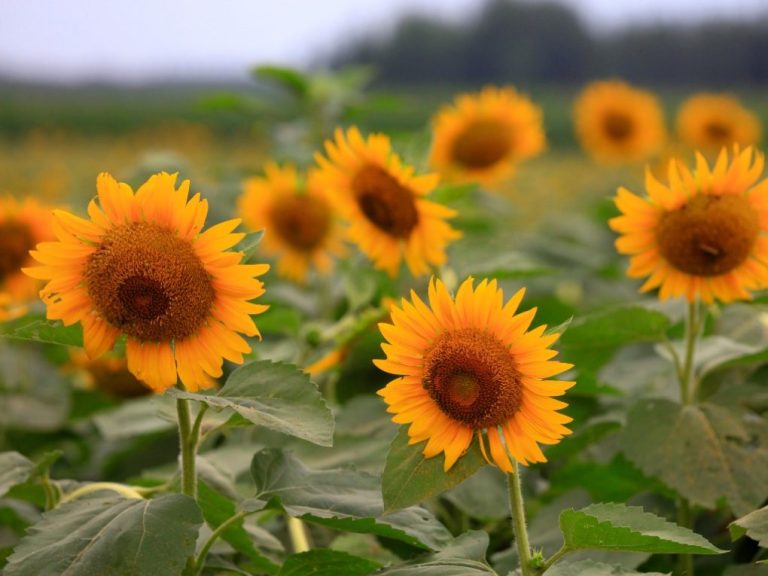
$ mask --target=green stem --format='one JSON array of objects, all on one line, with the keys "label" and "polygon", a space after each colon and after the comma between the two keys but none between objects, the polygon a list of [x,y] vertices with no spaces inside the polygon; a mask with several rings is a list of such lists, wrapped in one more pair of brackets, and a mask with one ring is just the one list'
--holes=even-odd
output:
[{"label": "green stem", "polygon": [[247,512],[243,511],[238,513],[226,520],[213,531],[202,547],[193,564],[192,574],[198,575],[202,572],[206,558],[211,548],[218,538],[231,526],[240,521],[253,512]]},{"label": "green stem", "polygon": [[513,471],[507,474],[510,505],[513,531],[518,552],[520,567],[522,576],[536,576],[537,572],[531,565],[531,552],[527,530],[519,470],[515,461]]},{"label": "green stem", "polygon": [[[677,521],[678,525],[691,529],[693,528],[693,516],[689,501],[685,498],[681,498],[677,508]],[[678,571],[680,576],[694,576],[694,571],[693,556],[689,554],[680,554],[678,557]]]},{"label": "green stem", "polygon": [[142,494],[132,487],[122,484],[110,482],[94,482],[78,488],[67,494],[62,497],[59,503],[62,504],[95,492],[108,490],[115,492],[127,498],[138,499],[143,499]]},{"label": "green stem", "polygon": [[47,473],[42,475],[41,480],[42,485],[45,495],[45,509],[50,510],[58,505],[60,501],[60,494],[58,490],[51,482]]},{"label": "green stem", "polygon": [[193,435],[193,429],[191,422],[189,403],[187,400],[179,398],[177,404],[181,459],[181,481],[182,493],[196,500],[197,490],[196,466],[195,461],[198,437]]},{"label": "green stem", "polygon": [[548,559],[544,562],[541,568],[541,573],[544,574],[547,570],[564,556],[573,551],[564,544],[563,546]]}]

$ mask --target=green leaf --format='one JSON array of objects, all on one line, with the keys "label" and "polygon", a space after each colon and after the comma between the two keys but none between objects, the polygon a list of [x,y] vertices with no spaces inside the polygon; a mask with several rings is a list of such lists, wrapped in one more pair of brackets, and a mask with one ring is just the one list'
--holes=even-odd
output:
[{"label": "green leaf", "polygon": [[705,403],[694,406],[683,406],[667,400],[642,400],[630,410],[621,442],[625,455],[647,475],[656,477],[696,505],[714,509],[720,498],[725,497],[732,510],[739,515],[744,515],[763,503],[768,494],[768,448],[760,443],[760,439],[768,438],[768,424],[736,409]]},{"label": "green leaf", "polygon": [[509,517],[509,512],[505,506],[500,506],[499,502],[505,502],[508,498],[508,488],[505,474],[495,467],[489,466],[483,466],[476,473],[457,486],[445,493],[444,497],[469,517],[485,520],[499,520]]},{"label": "green leaf", "polygon": [[757,541],[761,547],[768,548],[768,506],[754,511],[732,522],[729,527],[732,540],[736,540],[746,535],[750,538]]},{"label": "green leaf", "polygon": [[583,560],[576,562],[559,562],[546,572],[547,576],[666,576],[670,573],[648,572],[639,572],[619,566],[615,566],[589,560]]},{"label": "green leaf", "polygon": [[108,440],[117,440],[168,431],[176,427],[175,421],[176,413],[174,403],[169,397],[152,395],[122,403],[113,409],[98,413],[93,418],[93,422],[101,435]]},{"label": "green leaf", "polygon": [[486,463],[481,453],[477,442],[473,441],[468,450],[454,465],[448,472],[443,472],[444,458],[442,454],[432,458],[424,458],[423,454],[424,442],[409,446],[407,430],[403,425],[391,445],[387,457],[382,480],[382,492],[385,511],[391,511],[413,505],[431,497],[436,496],[462,482],[472,475]]},{"label": "green leaf", "polygon": [[576,318],[559,340],[559,346],[565,359],[575,364],[580,371],[594,371],[609,360],[618,347],[629,343],[647,341],[658,341],[663,337],[671,324],[667,316],[660,312],[636,306],[598,311],[593,314]]},{"label": "green leaf", "polygon": [[413,507],[389,514],[384,514],[379,479],[371,475],[350,470],[311,471],[292,455],[278,450],[266,449],[254,455],[251,471],[257,487],[256,499],[270,502],[270,506],[283,508],[290,515],[339,530],[374,534],[402,541],[419,548],[436,550],[442,548],[450,539],[450,534],[429,512],[421,508]]},{"label": "green leaf", "polygon": [[247,233],[237,246],[237,250],[244,253],[244,261],[250,261],[255,255],[256,250],[263,238],[265,232],[263,229],[255,232]]},{"label": "green leaf", "polygon": [[[222,532],[221,538],[231,545],[234,549],[246,555],[259,571],[269,574],[275,574],[279,571],[280,567],[260,553],[254,545],[253,540],[244,527],[244,519],[230,525]],[[214,530],[230,518],[236,515],[238,511],[235,504],[230,500],[201,482],[198,491],[198,504],[208,525]]]},{"label": "green leaf", "polygon": [[232,410],[252,423],[323,446],[332,446],[334,422],[332,414],[318,390],[306,374],[290,364],[265,361],[257,361],[242,366],[232,372],[224,386],[214,395],[196,394],[173,389],[167,392],[174,397],[189,399],[205,403],[213,407]]},{"label": "green leaf", "polygon": [[35,468],[34,463],[19,453],[14,451],[0,453],[0,497],[4,496],[12,487],[25,482],[33,472]]},{"label": "green leaf", "polygon": [[706,539],[686,528],[681,527],[652,514],[644,512],[641,507],[628,507],[622,504],[612,503],[601,503],[588,506],[580,510],[569,509],[562,512],[560,516],[560,527],[564,535],[566,547],[573,550],[588,549],[617,550],[672,554],[719,554],[724,552],[711,544]]},{"label": "green leaf", "polygon": [[41,319],[22,318],[13,322],[5,323],[0,323],[0,338],[31,341],[77,347],[83,347],[82,328],[78,323],[70,326],[64,326],[60,321],[49,321]]},{"label": "green leaf", "polygon": [[161,496],[153,500],[127,499],[119,497],[94,495],[67,503],[45,514],[42,521],[30,528],[27,535],[9,558],[5,574],[9,576],[55,576],[65,573],[69,576],[92,576],[96,575],[125,576],[156,576],[162,574],[181,574],[188,558],[194,553],[196,540],[202,517],[194,501],[188,497],[174,494]]},{"label": "green leaf", "polygon": [[289,556],[285,561],[277,576],[337,576],[341,575],[348,576],[367,576],[380,567],[378,563],[342,552],[325,549],[317,549]]},{"label": "green leaf", "polygon": [[254,68],[253,73],[257,79],[271,81],[291,92],[299,98],[305,97],[308,93],[310,85],[309,80],[306,76],[297,70],[290,68],[271,65],[264,65]]},{"label": "green leaf", "polygon": [[485,555],[488,544],[488,536],[485,532],[477,531],[468,531],[455,539],[441,551],[407,563],[388,568],[376,573],[376,576],[496,576],[495,572],[488,566],[485,560]]}]

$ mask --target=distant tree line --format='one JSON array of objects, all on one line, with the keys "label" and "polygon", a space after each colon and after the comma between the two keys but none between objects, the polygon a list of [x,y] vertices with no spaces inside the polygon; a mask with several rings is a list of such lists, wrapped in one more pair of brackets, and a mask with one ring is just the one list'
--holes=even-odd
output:
[{"label": "distant tree line", "polygon": [[619,76],[638,83],[664,85],[704,85],[714,87],[731,85],[768,83],[768,13],[752,21],[714,21],[698,25],[658,25],[628,28],[609,34],[595,34],[588,29],[571,9],[553,2],[523,2],[512,0],[489,0],[475,16],[460,23],[453,23],[423,15],[411,15],[403,18],[389,36],[355,38],[330,57],[333,68],[353,64],[371,64],[377,69],[377,82],[382,85],[453,84],[473,84],[491,82],[554,83],[579,83],[598,77]]}]

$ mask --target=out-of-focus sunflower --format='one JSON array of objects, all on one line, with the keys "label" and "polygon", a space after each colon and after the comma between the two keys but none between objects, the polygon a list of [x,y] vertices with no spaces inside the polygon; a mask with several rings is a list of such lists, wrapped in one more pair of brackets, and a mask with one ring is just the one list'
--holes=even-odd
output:
[{"label": "out-of-focus sunflower", "polygon": [[430,157],[430,165],[448,180],[459,182],[478,182],[485,185],[492,185],[510,176],[517,163],[540,154],[546,146],[541,109],[529,99],[510,87],[501,88],[489,86],[476,94],[462,94],[457,96],[452,106],[444,106],[433,119],[433,139]]},{"label": "out-of-focus sunflower", "polygon": [[409,425],[410,444],[427,441],[423,454],[427,459],[444,452],[444,470],[449,470],[477,437],[483,453],[488,460],[485,444],[487,440],[493,462],[506,473],[514,470],[509,456],[523,464],[546,461],[538,444],[554,444],[571,431],[563,425],[572,419],[558,412],[568,405],[553,398],[561,395],[575,383],[549,379],[572,366],[551,360],[558,353],[549,348],[558,338],[557,334],[545,335],[545,325],[529,331],[536,309],[516,314],[525,290],[520,290],[505,304],[495,281],[482,281],[475,288],[471,277],[462,283],[454,301],[440,280],[429,283],[429,307],[412,291],[410,302],[403,298],[401,307],[391,308],[392,323],[379,325],[388,342],[382,345],[387,359],[374,361],[379,368],[398,377],[379,392],[389,406],[394,422]]},{"label": "out-of-focus sunflower", "polygon": [[305,281],[310,265],[322,273],[328,273],[333,265],[331,254],[340,254],[343,250],[332,208],[325,191],[318,183],[316,177],[310,176],[303,186],[294,167],[289,165],[281,167],[271,163],[265,169],[265,176],[246,180],[243,194],[239,200],[239,212],[245,224],[253,230],[265,229],[266,233],[262,242],[263,253],[277,258],[277,270],[280,275],[298,282]]},{"label": "out-of-focus sunflower", "polygon": [[692,171],[680,162],[672,160],[669,165],[669,182],[665,185],[659,182],[650,171],[646,171],[646,197],[640,197],[621,187],[614,201],[623,215],[609,220],[611,228],[622,235],[615,241],[618,252],[631,256],[628,274],[632,278],[648,277],[641,290],[646,291],[659,287],[659,298],[684,297],[691,302],[699,298],[708,303],[716,299],[724,302],[751,297],[749,291],[765,287],[768,277],[768,179],[757,183],[764,166],[763,155],[750,148],[740,151],[736,148],[731,163],[724,149],[711,169],[702,155],[697,153],[696,168]]},{"label": "out-of-focus sunflower", "polygon": [[683,142],[693,148],[718,153],[722,147],[737,144],[748,146],[756,144],[760,141],[762,127],[758,118],[750,111],[742,106],[738,99],[726,94],[700,93],[691,97],[682,104],[678,113],[676,122],[678,135]]},{"label": "out-of-focus sunflower", "polygon": [[267,307],[249,302],[264,293],[263,283],[255,278],[269,270],[266,264],[242,265],[243,253],[227,251],[245,236],[234,231],[240,220],[225,221],[201,233],[209,206],[197,193],[189,200],[189,180],[176,187],[176,176],[163,173],[153,176],[135,192],[106,173],[97,178],[98,201],[92,200],[88,207],[89,221],[63,211],[54,211],[54,230],[59,241],[41,243],[31,255],[41,265],[24,269],[29,276],[49,281],[40,294],[47,306],[47,318],[61,320],[67,325],[82,323],[85,349],[90,357],[97,357],[113,347],[118,336],[125,334],[128,369],[159,394],[180,379],[189,391],[212,386],[222,372],[223,358],[240,363],[251,348],[238,332],[251,336],[260,335],[250,316],[264,311]]},{"label": "out-of-focus sunflower", "polygon": [[20,269],[33,262],[29,252],[39,242],[54,238],[51,226],[53,209],[38,203],[35,199],[29,198],[19,201],[10,196],[0,197],[0,296],[0,308],[8,309],[36,296],[40,282],[25,275]]},{"label": "out-of-focus sunflower", "polygon": [[656,96],[650,92],[634,88],[622,81],[611,80],[594,82],[586,87],[575,102],[574,109],[576,134],[584,150],[597,161],[609,163],[616,163],[641,161],[651,156],[663,146],[666,138],[666,131],[663,112]]},{"label": "out-of-focus sunflower", "polygon": [[125,359],[111,355],[104,355],[98,358],[89,358],[86,353],[79,349],[71,349],[70,353],[71,363],[70,369],[73,368],[77,369],[87,388],[98,390],[110,396],[123,399],[139,397],[151,394],[152,390],[129,371]]},{"label": "out-of-focus sunflower", "polygon": [[383,134],[373,134],[364,139],[357,128],[352,127],[345,133],[337,128],[334,141],[326,141],[325,148],[327,156],[315,155],[320,169],[311,175],[328,194],[337,211],[349,222],[348,235],[373,262],[376,267],[396,276],[403,258],[414,276],[429,273],[430,266],[439,266],[446,261],[445,247],[452,240],[461,236],[445,220],[456,215],[455,211],[425,198],[437,185],[439,178],[436,174],[414,175],[414,168],[403,163],[391,149],[389,138]]}]

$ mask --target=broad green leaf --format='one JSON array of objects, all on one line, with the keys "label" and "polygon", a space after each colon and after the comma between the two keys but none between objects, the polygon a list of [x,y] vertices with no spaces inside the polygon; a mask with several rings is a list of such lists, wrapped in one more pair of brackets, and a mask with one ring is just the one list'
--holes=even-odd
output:
[{"label": "broad green leaf", "polygon": [[754,511],[732,522],[729,526],[730,533],[733,540],[736,540],[745,535],[752,539],[757,541],[761,547],[768,548],[768,506]]},{"label": "broad green leaf", "polygon": [[[714,335],[703,338],[697,343],[694,367],[696,377],[700,380],[714,371],[736,366],[753,364],[768,361],[768,351],[762,347],[750,345],[719,335]],[[684,343],[679,341],[672,344],[681,359],[684,355]],[[657,351],[662,356],[671,360],[670,352],[660,346]]]},{"label": "broad green leaf", "polygon": [[496,576],[495,572],[488,566],[485,560],[485,555],[488,544],[488,536],[485,532],[475,531],[468,531],[455,539],[441,551],[403,564],[390,567],[376,573],[376,576]]},{"label": "broad green leaf", "polygon": [[[253,565],[263,572],[269,574],[275,574],[279,571],[280,567],[263,555],[254,545],[254,541],[244,527],[244,519],[230,525],[221,533],[221,538],[231,545],[234,549],[248,556]],[[198,504],[208,525],[214,530],[238,512],[236,505],[230,500],[201,482],[198,491]]]},{"label": "broad green leaf", "polygon": [[711,555],[725,552],[710,544],[706,539],[686,528],[678,526],[655,515],[644,512],[640,507],[630,507],[616,503],[602,503],[591,505],[580,510],[566,510],[560,514],[560,527],[563,533],[566,547],[573,550],[590,549],[616,550],[674,554],[696,554]]},{"label": "broad green leaf", "polygon": [[559,340],[559,346],[565,359],[575,364],[580,371],[586,372],[595,370],[609,360],[618,347],[634,342],[657,341],[663,337],[671,323],[667,316],[660,312],[636,306],[598,311],[593,314],[576,318]]},{"label": "broad green leaf", "polygon": [[656,477],[696,505],[714,509],[720,498],[725,497],[732,510],[739,515],[744,515],[762,504],[768,495],[768,447],[760,444],[760,438],[768,438],[768,423],[735,409],[706,403],[694,406],[682,406],[670,400],[642,400],[630,410],[621,442],[625,455],[647,475]]},{"label": "broad green leaf", "polygon": [[0,323],[0,338],[31,341],[77,347],[82,347],[83,343],[81,326],[77,324],[65,327],[60,321],[50,321],[39,318],[22,318],[8,323]]},{"label": "broad green leaf", "polygon": [[584,560],[576,562],[571,562],[565,561],[559,562],[546,572],[547,576],[666,576],[670,573],[648,572],[639,572],[621,567],[590,560]]},{"label": "broad green leaf", "polygon": [[421,508],[413,507],[389,514],[384,513],[379,479],[374,476],[350,470],[311,471],[292,455],[277,450],[265,449],[255,454],[252,464],[252,474],[257,487],[256,499],[282,507],[290,515],[340,530],[375,534],[399,540],[419,548],[437,550],[442,548],[450,538],[450,534],[429,512]]},{"label": "broad green leaf", "polygon": [[34,463],[19,453],[11,451],[0,453],[0,497],[4,496],[12,487],[25,482],[35,469]]},{"label": "broad green leaf", "polygon": [[122,403],[115,408],[94,415],[93,422],[101,435],[105,438],[111,440],[117,440],[172,430],[176,427],[175,419],[176,415],[174,403],[169,397],[152,395]]},{"label": "broad green leaf", "polygon": [[624,501],[660,483],[646,477],[622,455],[620,453],[608,462],[596,462],[591,460],[581,461],[572,461],[553,471],[550,481],[556,490],[567,490],[582,487],[589,491],[593,501]]},{"label": "broad green leaf", "polygon": [[477,443],[474,439],[468,451],[454,465],[448,472],[443,472],[444,454],[428,459],[423,456],[424,442],[413,445],[408,445],[408,436],[406,427],[402,426],[392,443],[387,457],[382,480],[382,492],[385,510],[392,511],[419,503],[431,497],[436,496],[462,482],[472,475],[486,463]]},{"label": "broad green leaf", "polygon": [[181,574],[188,558],[194,553],[196,540],[202,517],[194,501],[183,495],[164,495],[152,500],[128,499],[112,496],[107,497],[96,494],[64,504],[45,514],[42,521],[30,528],[27,535],[9,558],[5,574],[9,576],[91,576],[98,575],[123,576],[157,576],[161,574]]},{"label": "broad green leaf", "polygon": [[367,576],[379,568],[380,564],[366,559],[335,550],[323,549],[317,549],[289,556],[285,561],[277,576],[337,576],[341,575],[348,576]]},{"label": "broad green leaf", "polygon": [[310,85],[309,80],[306,76],[297,70],[285,67],[270,65],[263,65],[255,68],[253,71],[254,76],[258,79],[271,81],[279,85],[292,93],[299,98],[305,97],[308,93]]},{"label": "broad green leaf", "polygon": [[509,516],[508,506],[500,505],[508,500],[508,489],[505,475],[497,467],[483,466],[476,473],[457,486],[446,492],[443,496],[465,514],[470,517],[484,520],[503,519]]},{"label": "broad green leaf", "polygon": [[323,446],[332,446],[334,422],[332,414],[318,390],[306,374],[290,364],[265,361],[257,361],[245,365],[232,372],[224,386],[214,395],[197,394],[171,389],[167,392],[172,396],[203,402],[213,407],[232,410],[252,423]]}]

